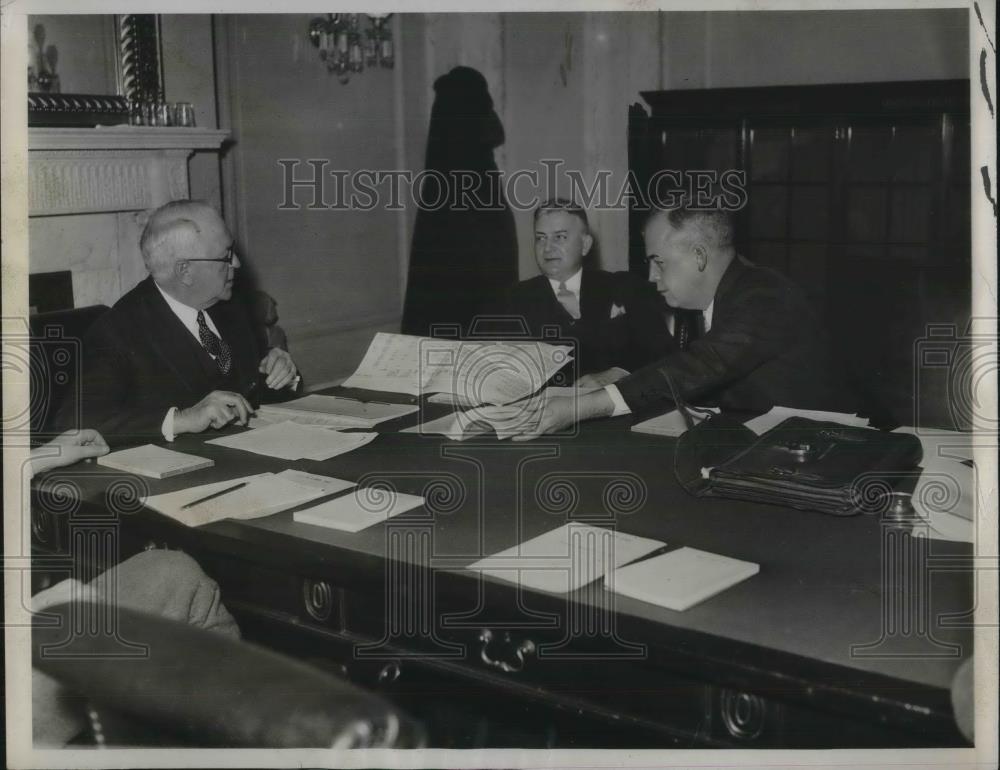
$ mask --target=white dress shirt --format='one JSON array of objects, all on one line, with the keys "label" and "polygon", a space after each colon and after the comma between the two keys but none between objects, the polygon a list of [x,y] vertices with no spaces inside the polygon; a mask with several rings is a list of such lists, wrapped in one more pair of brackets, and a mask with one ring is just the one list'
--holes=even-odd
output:
[{"label": "white dress shirt", "polygon": [[[202,344],[200,338],[197,320],[198,310],[182,303],[167,293],[154,281],[154,284],[171,310],[200,345]],[[174,418],[178,408],[174,405],[167,412],[161,426],[161,433],[166,441],[171,442],[175,440],[174,425]],[[219,332],[209,314],[205,313],[204,315],[208,328],[221,339]]]},{"label": "white dress shirt", "polygon": [[[170,295],[166,292],[154,282],[170,309],[188,330],[199,344],[201,344],[197,321],[198,310],[182,303]],[[206,311],[205,318],[209,329],[221,339],[221,336],[210,315]]]},{"label": "white dress shirt", "polygon": [[[605,387],[605,390],[610,398],[614,406],[614,410],[611,416],[614,417],[632,413],[616,385],[612,384]],[[707,334],[711,327],[714,307],[714,299],[707,308],[702,311],[704,322],[704,330]],[[672,314],[668,321],[668,326],[672,335],[674,332],[674,317]]]}]

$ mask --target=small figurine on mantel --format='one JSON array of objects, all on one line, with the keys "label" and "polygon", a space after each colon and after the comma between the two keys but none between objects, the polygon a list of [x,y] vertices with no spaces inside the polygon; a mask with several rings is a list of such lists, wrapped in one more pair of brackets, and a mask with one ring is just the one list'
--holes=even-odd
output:
[{"label": "small figurine on mantel", "polygon": [[56,71],[58,60],[58,49],[53,45],[45,46],[46,34],[44,24],[38,24],[34,27],[33,34],[38,64],[38,70],[36,75],[33,68],[29,66],[28,77],[28,88],[29,92],[35,91],[45,93],[60,93],[61,88],[59,76]]}]

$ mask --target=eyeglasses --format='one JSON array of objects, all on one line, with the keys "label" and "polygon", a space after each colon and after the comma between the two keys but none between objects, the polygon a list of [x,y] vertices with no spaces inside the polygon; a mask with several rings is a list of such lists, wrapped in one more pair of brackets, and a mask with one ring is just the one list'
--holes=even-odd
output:
[{"label": "eyeglasses", "polygon": [[197,258],[187,259],[186,261],[222,262],[228,265],[232,265],[236,256],[235,241],[229,245],[224,256],[220,258],[214,258],[210,259],[206,258]]}]

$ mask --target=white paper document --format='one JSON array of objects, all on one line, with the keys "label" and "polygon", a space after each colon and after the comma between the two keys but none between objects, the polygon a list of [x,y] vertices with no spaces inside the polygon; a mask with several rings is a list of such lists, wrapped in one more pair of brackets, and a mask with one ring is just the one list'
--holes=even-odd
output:
[{"label": "white paper document", "polygon": [[[634,432],[673,437],[677,437],[686,432],[688,428],[684,417],[679,410],[675,409],[663,414],[649,419],[632,426],[630,430]],[[691,411],[692,424],[697,424],[708,418],[708,414]],[[718,414],[720,410],[714,407],[707,410],[714,414]]]},{"label": "white paper document", "polygon": [[357,370],[344,382],[343,386],[417,395],[428,393],[446,393],[457,397],[459,403],[504,404],[521,399],[537,390],[571,359],[571,347],[555,346],[540,342],[484,342],[429,338],[380,332],[376,335]]},{"label": "white paper document", "polygon": [[607,570],[616,568],[664,546],[663,542],[612,530],[581,524],[570,523],[513,547],[470,564],[467,568],[527,588],[557,593],[567,593],[603,577]]},{"label": "white paper document", "polygon": [[434,393],[427,399],[428,403],[441,405],[452,406],[457,408],[466,409],[481,405],[479,404],[471,403],[468,399],[456,394],[446,393]]},{"label": "white paper document", "polygon": [[289,460],[325,460],[361,447],[375,439],[378,434],[369,432],[345,433],[329,428],[286,421],[207,441],[206,443]]},{"label": "white paper document", "polygon": [[484,406],[461,412],[452,413],[400,431],[404,433],[416,433],[424,435],[441,435],[456,441],[462,441],[479,436],[495,436],[502,440],[523,432],[530,427],[523,406],[513,404],[504,406]]},{"label": "white paper document", "polygon": [[114,469],[158,479],[163,479],[214,466],[214,460],[180,452],[151,444],[117,451],[97,458],[97,464]]},{"label": "white paper document", "polygon": [[[902,426],[892,431],[898,433],[907,433],[917,436],[920,441],[923,452],[923,460],[927,462],[942,458],[973,460],[973,450],[975,434],[970,433],[930,428],[915,428],[911,426]],[[987,442],[995,439],[995,437],[986,437]]]},{"label": "white paper document", "polygon": [[325,495],[337,493],[354,487],[356,483],[336,478],[292,469],[287,469],[278,473],[277,477],[296,483],[303,486],[319,490]]},{"label": "white paper document", "polygon": [[424,504],[425,500],[420,496],[394,492],[379,488],[358,488],[354,492],[293,513],[294,522],[354,533]]},{"label": "white paper document", "polygon": [[758,564],[715,554],[688,547],[678,549],[616,570],[605,577],[604,587],[619,594],[677,611],[683,611],[758,573],[760,568]]},{"label": "white paper document", "polygon": [[[267,516],[330,494],[316,485],[305,485],[281,474],[263,473],[146,497],[143,501],[145,505],[190,527],[196,527],[227,518],[244,520]],[[194,502],[209,496],[241,484],[246,485],[200,503]]]},{"label": "white paper document", "polygon": [[931,529],[930,534],[932,538],[973,543],[975,530],[974,522],[975,508],[975,470],[961,461],[933,456],[922,461],[922,472],[914,488],[911,499],[916,514],[922,518]]},{"label": "white paper document", "polygon": [[775,406],[769,411],[747,422],[745,426],[757,434],[761,435],[790,417],[801,417],[818,421],[833,422],[854,427],[868,427],[868,420],[857,415],[834,412],[798,409],[780,406]]},{"label": "white paper document", "polygon": [[265,424],[287,421],[338,428],[370,428],[380,423],[416,412],[419,408],[415,405],[365,402],[343,397],[311,394],[304,397],[284,403],[263,405],[257,410],[257,417]]},{"label": "white paper document", "polygon": [[587,387],[565,386],[550,386],[545,389],[544,393],[545,397],[564,397],[573,398],[603,389],[604,386],[598,385]]}]

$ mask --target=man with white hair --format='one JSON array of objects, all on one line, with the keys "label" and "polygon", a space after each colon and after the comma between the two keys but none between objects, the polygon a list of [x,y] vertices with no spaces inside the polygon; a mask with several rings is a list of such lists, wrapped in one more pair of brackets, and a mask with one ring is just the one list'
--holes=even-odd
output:
[{"label": "man with white hair", "polygon": [[525,420],[524,439],[561,430],[580,420],[627,414],[671,405],[678,399],[686,402],[707,403],[738,411],[763,412],[777,405],[808,409],[854,412],[858,405],[834,366],[826,336],[805,294],[777,272],[755,265],[735,252],[731,214],[725,211],[682,207],[653,213],[643,230],[650,278],[686,329],[675,328],[676,348],[656,361],[626,376],[611,371],[589,376],[580,383],[605,387],[578,397],[539,399],[537,420]]},{"label": "man with white hair", "polygon": [[236,268],[241,267],[232,236],[218,213],[206,203],[183,200],[162,205],[151,216],[141,236],[140,249],[150,275],[124,296],[90,328],[83,342],[82,378],[72,397],[61,408],[56,424],[63,429],[84,425],[96,428],[113,444],[150,440],[153,435],[172,441],[176,435],[223,427],[233,422],[246,423],[255,403],[298,383],[296,367],[289,353],[278,348],[261,351],[244,303],[230,301]]}]

